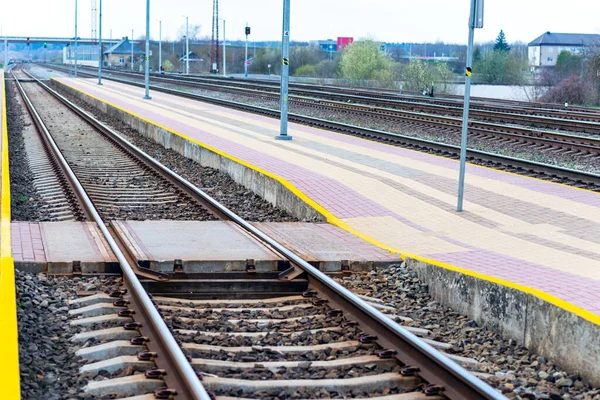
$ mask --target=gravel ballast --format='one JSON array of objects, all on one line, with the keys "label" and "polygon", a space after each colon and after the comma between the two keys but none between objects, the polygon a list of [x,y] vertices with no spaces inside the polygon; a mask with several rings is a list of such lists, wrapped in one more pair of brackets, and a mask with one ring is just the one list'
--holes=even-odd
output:
[{"label": "gravel ballast", "polygon": [[[460,128],[450,128],[444,129],[426,126],[418,126],[399,121],[389,120],[383,117],[352,114],[343,110],[333,111],[299,103],[291,99],[289,105],[291,113],[367,128],[394,133],[460,146],[461,134]],[[472,134],[469,138],[469,148],[558,166],[566,168],[596,173],[600,172],[600,160],[588,157],[584,153],[578,154],[569,154],[557,151],[553,148],[540,149],[531,143],[517,140],[508,141],[504,138],[480,137]],[[204,96],[256,106],[279,110],[279,100],[269,98],[260,94],[249,95],[242,93],[234,93],[193,87],[154,81],[153,85],[179,90]],[[548,132],[561,132],[548,129]],[[580,133],[585,137],[589,134]],[[127,78],[133,81],[140,80]]]},{"label": "gravel ballast", "polygon": [[600,387],[593,388],[585,384],[577,374],[563,371],[550,360],[533,353],[513,340],[505,340],[496,333],[478,325],[467,317],[442,306],[429,295],[427,285],[420,281],[414,271],[402,266],[395,266],[387,268],[378,268],[366,274],[353,274],[338,281],[351,290],[363,292],[368,296],[382,300],[385,305],[393,307],[397,310],[390,314],[411,318],[413,322],[397,318],[397,322],[403,325],[428,329],[433,333],[427,338],[455,345],[450,352],[462,356],[473,358],[478,361],[477,365],[468,367],[469,371],[482,373],[483,379],[510,399],[600,400]]},{"label": "gravel ballast", "polygon": [[79,375],[80,362],[75,355],[77,348],[70,341],[73,336],[79,332],[79,328],[69,325],[69,308],[68,301],[76,297],[78,291],[93,291],[118,286],[120,278],[83,278],[49,277],[43,274],[35,275],[16,270],[15,276],[17,297],[17,312],[19,343],[19,358],[22,400],[82,399],[87,397],[78,394],[88,381]]},{"label": "gravel ballast", "polygon": [[11,194],[11,217],[13,221],[41,221],[48,220],[49,216],[44,213],[42,207],[43,201],[34,186],[31,172],[28,161],[28,157],[24,146],[23,131],[25,127],[24,115],[26,111],[19,99],[14,82],[7,81],[7,116],[9,151],[9,163]]},{"label": "gravel ballast", "polygon": [[247,221],[258,222],[295,222],[299,220],[282,209],[277,208],[249,190],[235,182],[227,175],[215,169],[202,166],[170,149],[166,149],[161,145],[146,138],[130,127],[118,120],[101,113],[92,107],[59,90],[67,98],[93,115],[99,120],[121,134],[128,140],[155,159],[195,185],[209,195]]}]

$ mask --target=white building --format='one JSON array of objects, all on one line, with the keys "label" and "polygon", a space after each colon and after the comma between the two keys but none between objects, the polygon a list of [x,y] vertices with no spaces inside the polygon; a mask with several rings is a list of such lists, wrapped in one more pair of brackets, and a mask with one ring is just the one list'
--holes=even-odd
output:
[{"label": "white building", "polygon": [[583,52],[586,47],[597,46],[600,48],[600,35],[596,34],[553,33],[546,32],[528,44],[529,63],[533,68],[550,67],[556,65],[556,60],[561,51],[568,51],[574,54]]}]

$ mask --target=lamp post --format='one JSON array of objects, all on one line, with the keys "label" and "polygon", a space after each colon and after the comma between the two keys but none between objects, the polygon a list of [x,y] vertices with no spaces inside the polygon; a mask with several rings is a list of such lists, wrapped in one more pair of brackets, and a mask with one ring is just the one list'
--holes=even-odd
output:
[{"label": "lamp post", "polygon": [[149,94],[149,65],[150,43],[150,0],[146,0],[146,26],[145,55],[144,59],[145,65],[145,92],[144,99],[148,100],[152,99]]},{"label": "lamp post", "polygon": [[162,21],[159,21],[159,73],[162,73]]},{"label": "lamp post", "polygon": [[187,16],[186,17],[186,52],[185,56],[186,64],[186,75],[190,74],[189,73],[189,23],[188,25],[189,20]]},{"label": "lamp post", "polygon": [[133,66],[134,62],[134,58],[133,43],[133,37],[134,33],[133,29],[132,29],[130,45],[131,45],[131,64],[130,68],[132,72],[134,70]]},{"label": "lamp post", "polygon": [[75,0],[75,33],[74,38],[75,44],[75,48],[74,73],[74,77],[77,78],[77,67],[78,47],[77,42],[78,44],[77,37],[77,19],[78,21],[77,14],[77,8],[78,0]]},{"label": "lamp post", "polygon": [[281,78],[280,101],[280,108],[281,112],[280,123],[280,135],[274,137],[279,140],[291,140],[293,137],[288,135],[288,95],[289,73],[289,53],[290,19],[290,0],[283,0],[283,17],[282,40],[282,65]]},{"label": "lamp post", "polygon": [[226,71],[226,22],[223,18],[223,76],[225,77],[227,76]]},{"label": "lamp post", "polygon": [[466,65],[465,74],[466,75],[464,101],[462,128],[460,158],[460,163],[458,189],[457,212],[462,212],[463,206],[465,173],[466,163],[466,150],[468,134],[468,122],[470,99],[470,89],[472,70],[473,47],[474,37],[474,28],[483,28],[483,18],[484,0],[471,0],[469,23],[469,30]]},{"label": "lamp post", "polygon": [[102,0],[100,0],[99,17],[99,25],[100,23],[99,30],[99,59],[98,80],[98,85],[102,85],[102,72],[103,56],[102,35]]}]

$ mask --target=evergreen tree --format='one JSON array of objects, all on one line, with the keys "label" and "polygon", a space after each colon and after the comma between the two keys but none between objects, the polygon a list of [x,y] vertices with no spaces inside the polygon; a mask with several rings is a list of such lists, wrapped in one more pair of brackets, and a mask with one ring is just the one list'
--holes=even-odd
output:
[{"label": "evergreen tree", "polygon": [[496,52],[507,52],[510,50],[510,46],[508,44],[504,33],[503,30],[501,30],[496,40],[493,50]]},{"label": "evergreen tree", "polygon": [[476,47],[473,53],[473,63],[476,63],[480,61],[481,59],[481,51],[479,46],[477,47]]}]

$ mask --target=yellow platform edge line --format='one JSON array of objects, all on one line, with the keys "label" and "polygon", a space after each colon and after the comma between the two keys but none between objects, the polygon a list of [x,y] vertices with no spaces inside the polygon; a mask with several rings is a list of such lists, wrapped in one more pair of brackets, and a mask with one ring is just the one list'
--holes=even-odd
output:
[{"label": "yellow platform edge line", "polygon": [[325,217],[328,222],[358,237],[375,246],[394,254],[398,254],[403,259],[409,258],[462,274],[524,292],[539,298],[557,307],[565,310],[595,324],[600,325],[600,316],[543,291],[506,280],[483,274],[459,267],[433,259],[406,252],[389,246],[351,227],[308,196],[284,178],[263,169],[190,137],[148,119],[119,106],[106,101],[68,84],[51,78],[61,84],[87,96],[155,126],[187,140],[269,177],[277,181]]},{"label": "yellow platform edge line", "polygon": [[11,204],[9,164],[7,114],[6,101],[6,82],[4,78],[4,70],[0,69],[2,115],[1,140],[1,175],[0,216],[0,358],[1,362],[0,385],[2,389],[2,398],[13,400],[21,399],[20,392],[19,362],[18,351],[18,336],[16,306],[16,296],[14,266],[14,261],[12,257],[10,224],[11,220]]}]

